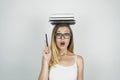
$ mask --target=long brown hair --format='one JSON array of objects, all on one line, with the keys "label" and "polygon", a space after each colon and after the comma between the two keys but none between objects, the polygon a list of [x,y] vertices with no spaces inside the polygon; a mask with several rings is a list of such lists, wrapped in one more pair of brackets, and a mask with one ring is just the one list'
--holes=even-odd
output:
[{"label": "long brown hair", "polygon": [[69,24],[56,24],[53,29],[51,39],[51,44],[50,48],[51,46],[51,51],[52,55],[49,65],[49,67],[54,66],[54,65],[59,63],[58,58],[59,53],[59,49],[57,47],[56,42],[55,35],[59,27],[68,27],[68,28],[70,31],[71,36],[69,44],[67,49],[69,50],[67,51],[71,51],[69,52],[74,53],[74,46],[73,37],[73,33],[71,27],[70,28]]}]

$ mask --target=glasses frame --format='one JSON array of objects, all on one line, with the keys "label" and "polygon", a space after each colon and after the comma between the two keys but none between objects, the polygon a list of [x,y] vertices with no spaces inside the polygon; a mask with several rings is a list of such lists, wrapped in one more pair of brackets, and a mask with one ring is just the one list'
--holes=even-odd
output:
[{"label": "glasses frame", "polygon": [[[63,33],[55,33],[55,37],[56,39],[61,39],[63,37],[65,38],[63,39],[69,39],[71,37],[71,33],[66,33],[62,34]],[[68,34],[69,34],[69,37],[67,38],[65,36],[65,34]],[[60,34],[60,38],[58,38],[57,35],[58,34]]]}]

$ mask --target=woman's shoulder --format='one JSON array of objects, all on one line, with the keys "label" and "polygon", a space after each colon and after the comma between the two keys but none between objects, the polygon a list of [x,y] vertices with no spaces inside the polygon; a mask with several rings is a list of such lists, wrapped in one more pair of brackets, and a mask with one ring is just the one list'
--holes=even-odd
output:
[{"label": "woman's shoulder", "polygon": [[77,58],[81,60],[83,60],[83,56],[76,54]]},{"label": "woman's shoulder", "polygon": [[83,57],[81,55],[73,53],[70,53],[70,56],[75,56],[76,57],[78,62],[81,61],[83,61]]},{"label": "woman's shoulder", "polygon": [[84,60],[82,56],[77,54],[76,57],[77,55],[77,62],[78,64],[83,63],[83,59]]}]

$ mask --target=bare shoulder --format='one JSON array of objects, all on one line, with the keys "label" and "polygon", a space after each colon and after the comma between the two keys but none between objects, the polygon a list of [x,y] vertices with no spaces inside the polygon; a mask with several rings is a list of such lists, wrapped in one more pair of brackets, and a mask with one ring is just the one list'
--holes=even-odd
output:
[{"label": "bare shoulder", "polygon": [[79,62],[83,61],[83,57],[79,55],[77,55],[77,61]]},{"label": "bare shoulder", "polygon": [[77,64],[79,65],[83,65],[84,61],[83,57],[79,55],[77,55]]}]

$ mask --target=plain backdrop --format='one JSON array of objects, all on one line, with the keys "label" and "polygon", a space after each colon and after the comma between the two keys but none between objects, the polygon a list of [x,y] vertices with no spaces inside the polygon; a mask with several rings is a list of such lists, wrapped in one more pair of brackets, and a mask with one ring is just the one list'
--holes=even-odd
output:
[{"label": "plain backdrop", "polygon": [[119,80],[120,78],[120,0],[0,0],[0,80],[37,80],[38,78],[41,67],[41,60],[42,52],[44,48],[45,44],[45,33],[47,33],[49,37],[49,45],[50,43],[50,39],[53,26],[48,22],[49,18],[50,15],[56,13],[74,13],[76,21],[76,24],[71,26],[74,36],[74,44],[75,48],[74,50],[76,54],[81,55],[84,59],[85,71],[84,76],[85,80]]}]

